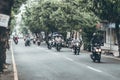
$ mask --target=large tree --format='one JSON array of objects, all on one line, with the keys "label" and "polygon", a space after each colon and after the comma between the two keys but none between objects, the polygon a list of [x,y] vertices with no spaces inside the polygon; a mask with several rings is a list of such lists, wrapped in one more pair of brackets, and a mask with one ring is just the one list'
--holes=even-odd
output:
[{"label": "large tree", "polygon": [[[25,0],[0,0],[0,21],[1,21],[0,26],[0,72],[2,72],[4,67],[4,65],[6,62],[6,49],[8,42],[9,32],[10,28],[11,16],[12,6],[13,8],[13,10],[16,11],[17,11],[17,10],[23,2],[27,1]],[[2,22],[3,24],[2,20],[4,20],[6,24],[7,24],[9,25],[1,24]],[[12,4],[15,3],[14,5]],[[1,17],[2,16],[4,17]],[[5,18],[6,17],[8,18]]]},{"label": "large tree", "polygon": [[[84,40],[84,41],[86,45],[90,43],[88,43],[90,39],[91,38],[87,39],[88,37],[88,31],[92,34],[95,31],[93,30],[93,31],[89,31],[89,30],[90,29],[92,30],[93,28],[96,24],[98,20],[98,19],[93,13],[93,12],[88,11],[85,6],[86,4],[80,0],[66,0],[58,2],[54,2],[47,0],[49,1],[44,1],[44,0],[38,3],[40,5],[33,5],[33,6],[29,8],[30,7],[26,7],[26,11],[24,15],[23,16],[24,21],[26,26],[28,26],[29,29],[33,32],[37,32],[43,30],[48,31],[46,32],[52,31],[50,32],[58,31],[62,33],[65,33],[67,31],[77,30],[78,31],[81,29],[83,29],[84,35],[83,37],[85,37]],[[89,27],[90,27],[90,28],[86,28]],[[87,31],[86,29],[87,29],[88,29]]]},{"label": "large tree", "polygon": [[[3,65],[5,64],[6,56],[6,47],[7,33],[8,29],[5,27],[8,27],[8,25],[4,25],[0,24],[0,72],[3,71]],[[13,0],[0,0],[0,15],[5,15],[7,17],[8,16],[7,20],[8,19],[9,19],[11,13],[11,9],[13,4]],[[3,19],[3,17],[0,17],[0,20],[4,20]],[[8,21],[5,22],[8,24]],[[2,22],[3,21],[1,21],[1,22]]]},{"label": "large tree", "polygon": [[25,22],[26,26],[28,26],[31,30],[35,30],[42,29],[43,26],[43,29],[47,29],[51,31],[65,31],[69,30],[69,31],[73,29],[77,30],[81,28],[79,27],[91,26],[95,25],[96,21],[97,20],[93,14],[94,13],[85,13],[85,11],[83,7],[85,5],[82,5],[81,1],[77,0],[72,0],[74,1],[68,0],[64,0],[64,2],[56,2],[46,1],[42,1],[38,3],[40,5],[36,5],[30,8],[28,6],[26,9],[25,15],[23,15],[23,18]]},{"label": "large tree", "polygon": [[120,0],[86,0],[86,2],[84,3],[89,4],[89,6],[88,4],[89,10],[90,10],[102,20],[106,20],[110,23],[115,23],[115,28],[116,32],[115,30],[116,34],[118,43],[118,47],[119,55],[120,57],[120,25],[119,27],[120,23]]}]

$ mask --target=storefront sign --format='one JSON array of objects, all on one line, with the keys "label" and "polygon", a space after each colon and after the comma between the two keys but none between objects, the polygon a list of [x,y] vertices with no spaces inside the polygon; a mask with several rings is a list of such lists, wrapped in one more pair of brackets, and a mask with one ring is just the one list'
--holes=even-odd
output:
[{"label": "storefront sign", "polygon": [[0,27],[6,27],[7,28],[8,27],[8,23],[10,18],[9,16],[4,14],[0,14]]}]

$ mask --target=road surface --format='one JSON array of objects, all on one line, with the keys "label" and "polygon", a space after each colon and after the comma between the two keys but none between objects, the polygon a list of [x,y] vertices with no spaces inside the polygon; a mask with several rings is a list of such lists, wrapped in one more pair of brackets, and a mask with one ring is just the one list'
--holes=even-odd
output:
[{"label": "road surface", "polygon": [[80,55],[73,55],[73,53],[71,49],[65,48],[61,48],[63,49],[59,52],[57,52],[53,47],[51,50],[47,49],[46,44],[44,43],[41,44],[41,46],[33,45],[33,44],[29,47],[25,47],[24,44],[24,40],[19,40],[18,46],[13,43],[13,51],[17,68],[18,74],[18,79],[21,80],[119,80],[120,78],[120,61],[118,60],[113,59],[104,57],[102,57],[101,63],[94,63],[90,58],[89,53],[85,52],[81,52]]}]

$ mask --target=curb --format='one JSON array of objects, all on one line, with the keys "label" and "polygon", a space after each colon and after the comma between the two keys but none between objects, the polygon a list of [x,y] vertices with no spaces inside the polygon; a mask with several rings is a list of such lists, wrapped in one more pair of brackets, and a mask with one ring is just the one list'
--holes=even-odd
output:
[{"label": "curb", "polygon": [[4,69],[4,72],[0,74],[0,80],[14,80],[14,76],[13,67],[11,54],[11,50],[7,50],[6,53],[7,59],[6,60],[7,64],[6,65],[6,69]]},{"label": "curb", "polygon": [[12,58],[12,62],[14,75],[14,80],[18,80],[18,76],[17,72],[18,74],[15,61],[13,49],[12,42],[11,40],[11,45],[10,43],[11,47],[11,50],[10,48]]}]

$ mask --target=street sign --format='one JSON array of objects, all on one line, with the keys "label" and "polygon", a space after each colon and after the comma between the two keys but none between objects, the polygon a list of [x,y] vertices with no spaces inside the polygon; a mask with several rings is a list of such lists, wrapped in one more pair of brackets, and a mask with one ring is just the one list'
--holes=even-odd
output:
[{"label": "street sign", "polygon": [[2,27],[6,27],[7,28],[8,27],[8,23],[10,18],[10,16],[4,14],[0,14],[0,26]]}]

